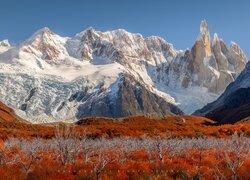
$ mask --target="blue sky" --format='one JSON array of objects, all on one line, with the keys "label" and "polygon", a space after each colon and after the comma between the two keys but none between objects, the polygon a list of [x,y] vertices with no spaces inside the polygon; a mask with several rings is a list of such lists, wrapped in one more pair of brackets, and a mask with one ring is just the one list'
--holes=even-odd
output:
[{"label": "blue sky", "polygon": [[191,48],[199,30],[199,26],[202,19],[206,19],[211,35],[215,32],[228,44],[232,40],[239,44],[249,57],[250,55],[250,35],[250,1],[246,0],[152,0],[5,0],[0,1],[0,39],[8,39],[13,43],[17,43],[24,40],[37,30],[43,27],[47,26],[60,35],[65,36],[71,36],[91,26],[98,30],[104,31],[121,28],[131,32],[138,32],[145,36],[157,35],[162,37],[179,49]]}]

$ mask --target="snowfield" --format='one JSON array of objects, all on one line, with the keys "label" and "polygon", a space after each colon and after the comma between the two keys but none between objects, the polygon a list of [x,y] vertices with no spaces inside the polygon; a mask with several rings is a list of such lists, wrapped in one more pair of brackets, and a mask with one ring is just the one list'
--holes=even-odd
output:
[{"label": "snowfield", "polygon": [[[35,123],[36,122],[40,123],[49,122],[60,121],[68,119],[74,119],[76,110],[79,103],[74,101],[65,103],[73,94],[80,91],[84,91],[87,86],[88,88],[88,92],[91,93],[97,92],[101,83],[104,88],[109,88],[117,79],[124,70],[123,66],[117,63],[98,65],[92,65],[89,61],[81,62],[72,59],[67,62],[67,65],[50,65],[49,63],[45,63],[46,69],[40,69],[36,67],[28,66],[28,61],[26,66],[0,63],[0,93],[1,101],[14,108],[18,115]],[[36,90],[28,102],[26,97],[30,96],[30,92],[33,88]],[[25,111],[19,109],[26,104],[30,104]],[[59,113],[58,112],[58,108],[64,104]],[[69,61],[73,61],[70,64]]]}]

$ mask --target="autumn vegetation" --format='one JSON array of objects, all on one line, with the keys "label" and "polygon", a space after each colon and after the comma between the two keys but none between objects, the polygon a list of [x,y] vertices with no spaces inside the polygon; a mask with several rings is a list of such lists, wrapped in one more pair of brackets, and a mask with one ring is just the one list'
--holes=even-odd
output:
[{"label": "autumn vegetation", "polygon": [[83,119],[74,124],[58,124],[36,125],[30,124],[22,120],[18,120],[7,114],[0,116],[0,179],[235,179],[248,179],[250,166],[250,123],[246,120],[233,125],[217,125],[215,122],[205,118],[192,116],[174,116],[162,118],[136,117],[121,118],[117,119],[103,118],[91,118]]},{"label": "autumn vegetation", "polygon": [[159,136],[156,138],[145,137],[135,138],[127,137],[106,139],[102,137],[101,138],[93,139],[86,136],[86,132],[78,133],[69,127],[62,127],[58,126],[55,133],[55,138],[47,139],[32,138],[34,139],[13,138],[1,142],[0,151],[0,179],[101,179],[159,179],[163,178],[176,179],[246,179],[249,177],[250,159],[250,139],[236,133],[228,138],[215,138],[197,137],[199,138],[177,137],[173,138],[170,133],[163,137]]},{"label": "autumn vegetation", "polygon": [[[164,136],[166,132],[171,133],[171,137],[203,137],[226,138],[232,135],[237,131],[238,133],[243,134],[248,138],[250,135],[250,124],[248,120],[234,124],[217,125],[214,121],[203,117],[189,116],[173,116],[162,118],[153,118],[139,116],[135,117],[131,117],[114,119],[110,118],[89,118],[83,119],[74,124],[68,124],[72,126],[76,132],[80,133],[86,130],[86,136],[93,139],[102,137],[107,138],[115,138],[128,137],[139,138],[145,136],[155,138],[159,136],[159,135]],[[11,138],[17,138],[21,137],[25,139],[39,138],[50,139],[55,136],[55,128],[57,124],[37,125],[28,123],[24,121],[15,119],[3,119],[0,115],[0,139],[5,140]]]}]

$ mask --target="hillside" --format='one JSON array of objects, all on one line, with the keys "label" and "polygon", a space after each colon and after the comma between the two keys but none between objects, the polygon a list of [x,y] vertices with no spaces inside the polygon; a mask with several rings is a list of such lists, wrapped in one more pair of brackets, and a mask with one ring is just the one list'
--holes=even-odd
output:
[{"label": "hillside", "polygon": [[221,124],[235,123],[244,119],[250,116],[250,85],[249,81],[250,73],[250,63],[248,63],[245,68],[235,81],[231,83],[230,84],[223,93],[218,99],[211,103],[210,103],[201,109],[195,112],[196,115],[200,115],[205,116],[216,121]]},{"label": "hillside", "polygon": [[69,126],[77,133],[85,135],[91,139],[96,139],[103,137],[107,138],[130,137],[134,137],[138,138],[144,136],[152,137],[155,138],[159,136],[184,137],[227,137],[231,135],[236,131],[245,135],[250,136],[250,124],[246,122],[239,123],[234,125],[218,125],[213,121],[203,117],[189,116],[171,116],[163,118],[151,118],[140,116],[134,116],[136,117],[119,118],[117,119],[96,117],[98,118],[87,118],[81,120],[75,124],[61,123],[51,124],[35,125],[21,121],[9,121],[2,119],[0,121],[0,139],[7,139],[15,137],[20,137],[28,139],[37,138],[42,138],[49,139],[55,136],[56,126]]}]

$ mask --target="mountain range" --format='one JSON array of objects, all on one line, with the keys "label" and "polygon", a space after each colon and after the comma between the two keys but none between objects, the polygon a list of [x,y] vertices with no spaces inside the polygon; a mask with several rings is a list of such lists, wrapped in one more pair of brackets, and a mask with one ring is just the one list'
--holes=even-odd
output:
[{"label": "mountain range", "polygon": [[[33,123],[62,122],[71,122],[86,117],[100,116],[109,117],[122,117],[135,115],[156,116],[178,115],[195,113],[209,117],[213,118],[227,103],[224,97],[237,92],[239,84],[248,70],[246,55],[236,43],[232,42],[227,46],[215,33],[212,41],[206,22],[202,21],[198,35],[191,49],[183,50],[176,50],[173,45],[159,37],[155,36],[145,38],[140,34],[134,34],[121,29],[104,32],[97,31],[91,28],[77,34],[73,37],[62,37],[56,34],[48,28],[40,29],[28,39],[16,46],[11,46],[8,40],[0,41],[0,101],[14,109],[17,115]],[[249,92],[241,88],[239,94]],[[222,94],[219,100],[215,100]],[[238,94],[234,94],[236,99]]]}]

